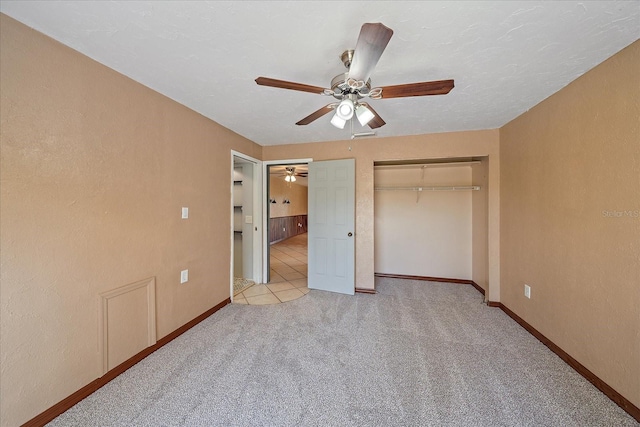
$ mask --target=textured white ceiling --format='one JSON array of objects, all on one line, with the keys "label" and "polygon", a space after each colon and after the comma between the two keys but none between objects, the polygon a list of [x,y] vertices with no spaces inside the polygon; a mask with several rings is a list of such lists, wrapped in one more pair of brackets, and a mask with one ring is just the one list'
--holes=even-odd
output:
[{"label": "textured white ceiling", "polygon": [[[325,87],[335,75],[346,71],[338,57],[344,50],[354,48],[362,23],[380,21],[395,32],[371,77],[374,87],[452,78],[456,85],[449,95],[377,100],[370,103],[388,124],[377,130],[377,136],[393,136],[500,127],[552,94],[640,37],[640,1],[426,1],[422,2],[384,1],[305,1],[293,2],[243,1],[161,1],[1,1],[0,11],[169,97],[261,145],[349,139],[349,127],[339,131],[330,124],[331,113],[306,126],[295,126],[295,122],[330,102],[334,98],[256,85],[253,79],[262,76]],[[356,122],[354,132],[364,131]]]}]

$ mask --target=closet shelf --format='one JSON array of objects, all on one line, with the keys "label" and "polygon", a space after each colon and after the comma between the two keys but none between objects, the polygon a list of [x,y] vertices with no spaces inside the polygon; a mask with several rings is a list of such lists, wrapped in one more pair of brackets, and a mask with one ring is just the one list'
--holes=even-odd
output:
[{"label": "closet shelf", "polygon": [[413,187],[375,187],[375,191],[419,191],[417,192],[426,191],[463,191],[468,190],[477,191],[482,188],[479,186],[418,186]]}]

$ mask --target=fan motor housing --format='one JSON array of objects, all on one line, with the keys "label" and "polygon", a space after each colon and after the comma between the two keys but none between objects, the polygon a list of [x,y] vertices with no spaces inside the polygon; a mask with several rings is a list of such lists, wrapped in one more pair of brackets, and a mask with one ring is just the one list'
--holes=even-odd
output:
[{"label": "fan motor housing", "polygon": [[358,89],[355,89],[349,86],[348,82],[348,72],[337,75],[333,78],[331,82],[331,90],[334,92],[333,95],[336,99],[343,99],[344,95],[353,94],[357,95],[358,99],[364,98],[368,93],[371,88],[371,81],[372,80],[368,79],[364,86]]}]

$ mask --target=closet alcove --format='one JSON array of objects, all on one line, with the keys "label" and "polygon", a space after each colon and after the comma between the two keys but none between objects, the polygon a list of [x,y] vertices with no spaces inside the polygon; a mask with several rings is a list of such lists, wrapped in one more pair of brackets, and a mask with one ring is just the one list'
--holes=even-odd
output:
[{"label": "closet alcove", "polygon": [[419,160],[404,162],[376,162],[374,166],[375,272],[381,274],[442,278],[479,281],[486,284],[488,267],[487,158],[460,158],[454,159]]}]

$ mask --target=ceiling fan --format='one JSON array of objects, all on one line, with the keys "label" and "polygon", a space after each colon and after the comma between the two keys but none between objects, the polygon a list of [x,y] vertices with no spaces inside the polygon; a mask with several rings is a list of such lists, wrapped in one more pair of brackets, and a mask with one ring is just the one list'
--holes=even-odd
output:
[{"label": "ceiling fan", "polygon": [[290,166],[292,167],[286,167],[282,176],[284,176],[284,180],[287,182],[294,182],[296,181],[296,177],[307,177],[308,175],[308,171],[298,171],[297,172],[296,167]]},{"label": "ceiling fan", "polygon": [[333,78],[330,88],[326,88],[264,77],[258,77],[255,81],[259,85],[313,93],[328,96],[333,96],[339,102],[333,102],[323,107],[297,122],[296,125],[306,125],[335,110],[335,114],[331,121],[334,126],[343,129],[346,122],[355,116],[362,126],[368,125],[372,130],[387,124],[367,102],[361,101],[367,98],[374,100],[415,96],[438,95],[447,94],[454,86],[454,80],[431,81],[380,87],[371,86],[370,76],[393,34],[393,30],[380,23],[365,23],[362,27],[354,50],[347,50],[341,55],[341,59],[348,71]]},{"label": "ceiling fan", "polygon": [[287,182],[295,182],[298,177],[304,178],[308,177],[308,170],[305,164],[299,167],[293,166],[272,166],[270,169],[270,175],[276,177],[282,177]]}]

